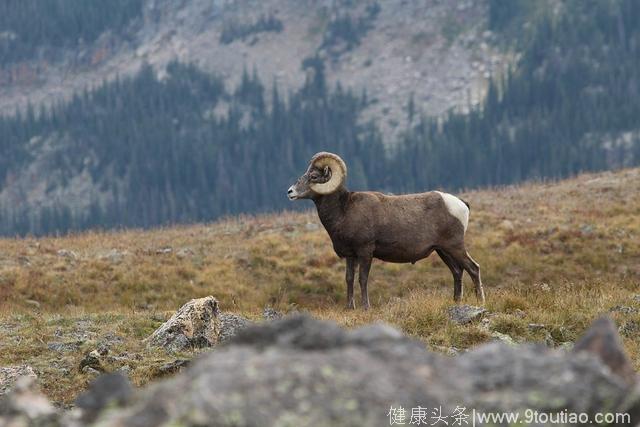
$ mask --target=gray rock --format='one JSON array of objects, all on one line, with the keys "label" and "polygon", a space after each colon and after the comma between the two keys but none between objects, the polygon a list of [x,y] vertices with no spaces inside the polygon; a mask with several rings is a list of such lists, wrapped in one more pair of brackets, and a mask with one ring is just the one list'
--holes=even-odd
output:
[{"label": "gray rock", "polygon": [[559,343],[557,347],[564,350],[569,351],[574,349],[575,345],[573,342],[569,341],[567,341]]},{"label": "gray rock", "polygon": [[74,341],[70,342],[51,342],[47,344],[48,349],[60,353],[65,353],[74,352],[78,350],[82,344],[82,341]]},{"label": "gray rock", "polygon": [[73,260],[75,260],[78,258],[77,254],[73,251],[65,249],[62,249],[57,251],[57,254],[59,257],[66,258]]},{"label": "gray rock", "polygon": [[624,336],[630,337],[634,337],[640,334],[640,323],[634,320],[630,320],[623,323],[618,329],[620,333]]},{"label": "gray rock", "polygon": [[171,352],[183,351],[192,348],[202,348],[214,345],[218,339],[217,318],[219,314],[218,301],[212,296],[191,300],[184,305],[167,321],[156,330],[146,341],[149,346],[161,347]]},{"label": "gray rock", "polygon": [[16,381],[15,386],[12,391],[0,399],[0,426],[17,427],[27,426],[38,427],[53,427],[59,425],[59,414],[55,408],[38,390],[35,380],[32,376],[22,376]]},{"label": "gray rock", "polygon": [[176,252],[176,256],[181,259],[182,259],[193,256],[195,253],[192,248],[187,247],[183,247],[185,248],[181,248]]},{"label": "gray rock", "polygon": [[91,377],[96,378],[100,376],[104,371],[95,368],[90,366],[84,366],[81,370],[81,372]]},{"label": "gray rock", "polygon": [[124,342],[124,338],[115,334],[111,332],[109,332],[105,334],[99,339],[99,343],[98,346],[100,347],[104,347],[108,349],[115,345],[121,344]]},{"label": "gray rock", "polygon": [[163,376],[177,373],[189,365],[191,361],[187,359],[176,359],[174,361],[160,365],[157,369],[157,376]]},{"label": "gray rock", "polygon": [[121,426],[204,425],[233,426],[281,425],[316,426],[388,425],[390,407],[403,407],[410,413],[413,407],[442,408],[442,414],[449,414],[458,406],[481,411],[521,411],[525,408],[546,412],[623,412],[635,417],[640,416],[640,395],[635,377],[610,366],[631,366],[622,352],[615,328],[598,321],[574,352],[554,350],[541,345],[510,346],[500,342],[491,343],[453,358],[426,352],[422,343],[409,339],[393,328],[385,325],[374,325],[348,332],[332,323],[296,316],[247,328],[226,344],[196,361],[184,373],[139,392],[125,409],[112,410],[101,415],[101,426]]},{"label": "gray rock", "polygon": [[80,412],[80,420],[85,423],[95,420],[102,409],[109,407],[118,407],[124,405],[132,396],[133,392],[133,388],[127,377],[122,373],[118,372],[99,376],[96,380],[92,382],[87,391],[79,396],[76,400],[76,405]]},{"label": "gray rock", "polygon": [[499,331],[495,331],[491,332],[491,337],[495,340],[506,344],[511,346],[515,346],[517,344],[516,342],[510,335],[498,332]]},{"label": "gray rock", "polygon": [[16,365],[12,366],[0,367],[0,396],[6,394],[14,385],[18,379],[25,376],[30,377],[34,379],[38,377],[32,367],[28,365]]},{"label": "gray rock", "polygon": [[219,331],[218,338],[218,342],[225,342],[242,330],[253,324],[250,320],[242,316],[231,313],[223,312],[218,314],[218,327]]},{"label": "gray rock", "polygon": [[612,307],[608,310],[611,312],[616,312],[621,313],[627,315],[635,314],[639,312],[640,311],[638,308],[627,306],[619,305],[617,305]]},{"label": "gray rock", "polygon": [[591,327],[575,345],[574,350],[577,352],[591,352],[598,355],[603,363],[614,373],[630,385],[636,384],[638,379],[633,367],[626,354],[620,337],[617,332],[615,324],[610,318],[602,317],[595,321]]},{"label": "gray rock", "polygon": [[485,317],[480,320],[479,325],[482,329],[489,330],[492,328],[493,324],[491,319],[487,317]]},{"label": "gray rock", "polygon": [[549,347],[556,347],[556,342],[550,332],[546,331],[545,332],[544,344],[548,346]]},{"label": "gray rock", "polygon": [[276,310],[271,307],[265,307],[263,310],[263,318],[268,321],[275,320],[279,319],[283,317],[283,313],[280,312]]},{"label": "gray rock", "polygon": [[91,371],[104,372],[104,367],[102,366],[102,362],[104,358],[108,353],[108,349],[102,346],[101,348],[93,350],[85,355],[81,360],[79,366],[79,371],[86,373],[93,373]]},{"label": "gray rock", "polygon": [[103,260],[109,261],[113,264],[120,264],[129,253],[126,251],[120,251],[116,249],[111,249],[111,250],[99,253],[97,256],[98,259]]},{"label": "gray rock", "polygon": [[467,305],[456,305],[448,308],[448,313],[449,319],[453,322],[457,324],[466,324],[480,319],[486,312],[484,308],[475,306]]},{"label": "gray rock", "polygon": [[448,356],[456,356],[461,353],[459,349],[455,347],[437,346],[433,346],[432,349],[440,353],[442,353]]}]

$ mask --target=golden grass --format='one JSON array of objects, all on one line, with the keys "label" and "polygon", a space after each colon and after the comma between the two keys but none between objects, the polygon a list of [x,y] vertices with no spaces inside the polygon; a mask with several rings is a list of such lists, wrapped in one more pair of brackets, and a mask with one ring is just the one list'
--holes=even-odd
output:
[{"label": "golden grass", "polygon": [[[435,255],[412,266],[374,262],[369,284],[372,308],[369,312],[345,310],[344,264],[333,252],[331,244],[314,211],[231,218],[205,225],[182,226],[146,231],[90,232],[58,238],[0,239],[0,336],[0,365],[28,363],[40,371],[45,392],[58,401],[69,403],[89,380],[77,368],[80,358],[110,332],[124,339],[111,350],[139,355],[130,370],[134,382],[141,385],[155,376],[155,367],[173,357],[146,350],[141,342],[172,311],[191,298],[213,295],[220,300],[222,309],[257,318],[267,304],[283,311],[299,310],[349,326],[382,320],[396,325],[434,349],[453,346],[462,349],[490,340],[491,331],[508,334],[518,341],[553,341],[557,343],[575,340],[595,317],[617,305],[640,307],[632,297],[640,292],[640,168],[581,177],[557,183],[541,183],[465,193],[472,207],[467,241],[470,253],[481,264],[488,308],[493,314],[490,330],[478,324],[459,326],[447,321],[446,310],[452,303],[452,281],[449,271]],[[51,351],[47,345],[82,329],[83,320],[90,333],[77,352],[59,354]],[[636,367],[640,367],[640,331],[623,338]],[[633,321],[640,323],[640,314],[611,313],[620,325]],[[465,275],[465,303],[475,304],[471,283]],[[546,325],[541,330],[528,327],[532,323]],[[66,254],[60,250],[73,251],[77,256]]]}]

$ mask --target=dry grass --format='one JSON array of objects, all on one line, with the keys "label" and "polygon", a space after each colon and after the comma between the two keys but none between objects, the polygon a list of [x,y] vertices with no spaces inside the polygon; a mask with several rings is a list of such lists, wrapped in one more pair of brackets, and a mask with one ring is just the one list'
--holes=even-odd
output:
[{"label": "dry grass", "polygon": [[[77,370],[79,359],[109,333],[121,338],[111,352],[134,354],[137,362],[128,362],[133,380],[141,385],[156,375],[158,365],[176,357],[146,350],[141,341],[172,311],[191,298],[214,294],[224,309],[256,318],[266,304],[284,311],[297,309],[350,326],[380,320],[391,322],[434,348],[449,347],[466,348],[488,340],[492,330],[510,335],[519,341],[573,341],[595,317],[618,305],[640,308],[640,302],[632,299],[640,290],[640,169],[579,177],[558,183],[533,184],[464,194],[473,207],[467,241],[471,255],[481,264],[488,309],[495,314],[489,330],[478,325],[456,326],[447,321],[446,308],[452,304],[452,279],[445,265],[435,256],[411,266],[375,262],[369,284],[372,309],[368,312],[345,310],[344,264],[333,253],[329,239],[313,212],[233,218],[206,225],[184,226],[149,231],[93,232],[58,238],[0,240],[0,336],[0,365],[27,363],[39,370],[45,391],[56,400],[69,403],[89,380]],[[640,331],[631,327],[624,339],[636,367],[640,367]],[[49,343],[68,339],[85,334],[77,351],[59,354],[49,348]],[[640,324],[640,314],[611,313],[620,325]],[[476,304],[469,278],[465,276],[465,303]],[[531,323],[545,324],[543,329],[529,329]],[[76,256],[66,254],[60,250],[73,251]],[[120,367],[117,361],[110,368]]]}]

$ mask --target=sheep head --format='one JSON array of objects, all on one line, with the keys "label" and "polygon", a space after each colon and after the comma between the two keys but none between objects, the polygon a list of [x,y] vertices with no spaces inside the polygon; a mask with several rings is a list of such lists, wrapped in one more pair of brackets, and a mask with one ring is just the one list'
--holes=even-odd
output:
[{"label": "sheep head", "polygon": [[333,193],[344,184],[347,174],[347,168],[345,162],[336,154],[325,152],[320,152],[313,156],[305,173],[288,190],[288,196],[290,200],[313,198],[318,195],[325,195]]}]

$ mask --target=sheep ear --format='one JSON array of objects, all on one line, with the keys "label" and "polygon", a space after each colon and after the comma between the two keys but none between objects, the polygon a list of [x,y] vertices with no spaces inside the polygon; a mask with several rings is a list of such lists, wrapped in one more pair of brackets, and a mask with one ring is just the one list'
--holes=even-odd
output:
[{"label": "sheep ear", "polygon": [[331,171],[329,166],[327,165],[326,165],[323,170],[323,175],[326,176],[330,176]]}]

